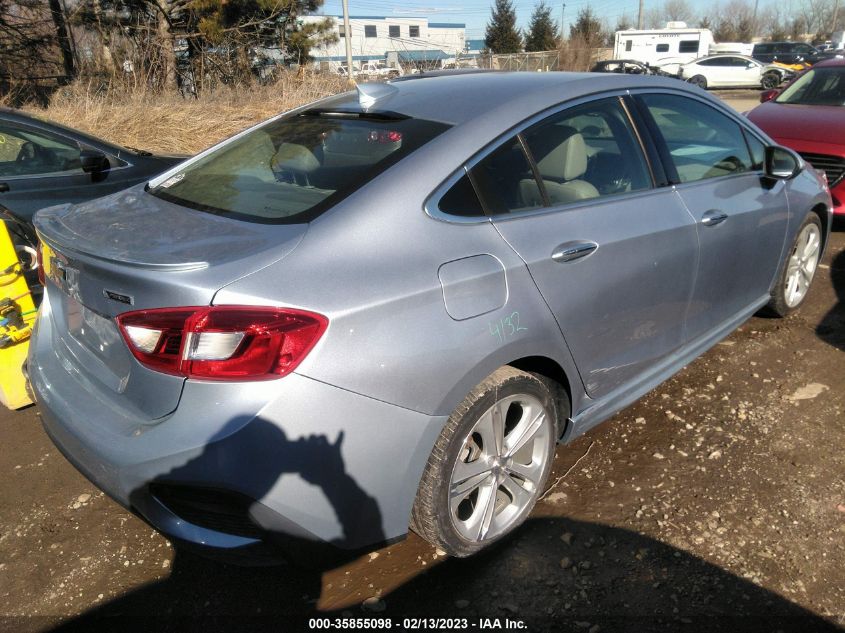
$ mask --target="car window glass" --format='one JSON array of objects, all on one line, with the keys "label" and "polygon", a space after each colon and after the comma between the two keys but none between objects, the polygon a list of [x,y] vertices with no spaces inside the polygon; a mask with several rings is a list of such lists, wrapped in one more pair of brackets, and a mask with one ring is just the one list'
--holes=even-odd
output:
[{"label": "car window glass", "polygon": [[743,130],[752,158],[752,169],[757,170],[763,169],[765,160],[765,144],[747,130]]},{"label": "car window glass", "polygon": [[179,172],[149,190],[152,194],[180,205],[250,221],[281,223],[297,223],[310,221],[397,162],[448,128],[446,124],[418,119],[388,119],[348,116],[314,110],[273,120],[218,148],[201,158],[180,168]]},{"label": "car window glass", "polygon": [[29,176],[77,172],[82,173],[80,158],[80,147],[73,142],[44,132],[0,122],[0,177]]},{"label": "car window glass", "polygon": [[627,117],[618,100],[614,98],[596,101],[569,109],[552,116],[524,132],[523,137],[536,164],[551,206],[581,200],[645,189],[651,186],[651,179],[639,145]]},{"label": "car window glass", "polygon": [[803,74],[783,91],[776,99],[776,103],[789,103],[810,105],[845,106],[845,70],[841,67],[816,67]]},{"label": "car window glass", "polygon": [[689,182],[749,171],[753,163],[738,124],[712,107],[693,99],[673,95],[649,94],[641,97],[666,142],[681,182]]},{"label": "car window glass", "polygon": [[663,52],[668,52],[669,50],[669,45],[667,44],[658,44],[656,47],[656,52],[660,53]]},{"label": "car window glass", "polygon": [[679,42],[679,53],[697,53],[699,48],[699,41],[695,40],[687,40]]},{"label": "car window glass", "polygon": [[480,161],[472,170],[473,179],[478,186],[485,205],[492,213],[503,213],[530,210],[542,207],[544,202],[536,179],[518,137],[513,137]]},{"label": "car window glass", "polygon": [[473,186],[467,174],[465,174],[445,193],[438,203],[438,208],[443,212],[452,215],[468,217],[477,217],[485,215],[483,209]]}]

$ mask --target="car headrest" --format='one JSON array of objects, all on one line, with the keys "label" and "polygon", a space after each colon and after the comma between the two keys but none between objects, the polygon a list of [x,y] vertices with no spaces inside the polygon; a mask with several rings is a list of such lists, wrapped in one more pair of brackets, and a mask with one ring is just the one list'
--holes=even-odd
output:
[{"label": "car headrest", "polygon": [[567,181],[579,178],[587,171],[588,155],[587,148],[582,135],[574,127],[557,125],[550,125],[542,128],[542,134],[532,139],[532,146],[540,175],[545,179]]},{"label": "car headrest", "polygon": [[305,173],[309,173],[319,168],[320,164],[315,155],[309,149],[302,145],[291,143],[282,143],[274,155],[272,156],[270,165],[273,171],[282,171],[284,170]]}]

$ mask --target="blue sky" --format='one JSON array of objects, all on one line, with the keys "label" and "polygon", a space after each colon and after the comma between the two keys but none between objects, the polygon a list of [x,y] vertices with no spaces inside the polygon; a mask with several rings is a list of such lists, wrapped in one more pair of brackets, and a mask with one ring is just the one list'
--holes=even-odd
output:
[{"label": "blue sky", "polygon": [[[468,38],[483,38],[486,23],[489,19],[493,0],[413,0],[401,3],[378,0],[349,0],[350,15],[416,15],[428,18],[432,21],[466,23]],[[625,13],[635,17],[638,9],[638,0],[566,0],[564,19],[566,24],[573,20],[582,7],[589,4],[598,15],[605,19],[613,26],[619,16]],[[512,0],[517,12],[518,26],[526,27],[537,0]],[[340,14],[342,10],[341,0],[325,0],[322,13],[331,15]],[[562,2],[547,1],[555,20],[560,23]],[[651,6],[663,4],[662,0],[646,2],[646,10]],[[696,2],[691,0],[689,4],[696,6]]]}]

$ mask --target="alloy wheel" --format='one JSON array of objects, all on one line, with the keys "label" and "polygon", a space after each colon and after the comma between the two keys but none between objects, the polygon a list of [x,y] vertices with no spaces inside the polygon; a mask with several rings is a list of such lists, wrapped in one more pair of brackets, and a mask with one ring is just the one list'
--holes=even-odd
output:
[{"label": "alloy wheel", "polygon": [[547,410],[537,398],[524,394],[517,394],[500,399],[480,417],[465,439],[452,472],[449,492],[450,514],[454,527],[463,538],[473,542],[479,542],[494,539],[520,522],[539,494],[541,482],[549,457],[548,445],[553,439],[553,422]]},{"label": "alloy wheel", "polygon": [[821,241],[821,234],[817,224],[807,224],[802,230],[796,240],[796,244],[788,263],[787,272],[787,281],[785,285],[784,298],[788,307],[792,308],[801,303],[808,291],[819,261]]}]

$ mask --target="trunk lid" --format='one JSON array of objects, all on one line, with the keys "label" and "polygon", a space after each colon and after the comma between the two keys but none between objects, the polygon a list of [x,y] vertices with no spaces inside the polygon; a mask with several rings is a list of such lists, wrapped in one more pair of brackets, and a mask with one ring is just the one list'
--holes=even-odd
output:
[{"label": "trunk lid", "polygon": [[97,396],[125,408],[142,419],[155,420],[173,411],[178,404],[184,379],[150,370],[137,363],[120,335],[114,316],[127,311],[151,308],[209,305],[219,288],[282,259],[298,245],[307,230],[306,224],[272,225],[244,222],[182,207],[149,195],[139,186],[98,200],[74,206],[66,205],[40,210],[34,223],[45,247],[44,254],[50,317],[53,322],[53,347],[65,368]]}]

